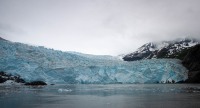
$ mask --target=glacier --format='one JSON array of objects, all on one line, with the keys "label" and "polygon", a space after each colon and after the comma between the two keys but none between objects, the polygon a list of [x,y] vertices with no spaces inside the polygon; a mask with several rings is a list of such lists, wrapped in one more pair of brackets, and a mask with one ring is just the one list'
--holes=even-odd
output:
[{"label": "glacier", "polygon": [[129,62],[124,61],[116,57],[110,56],[99,56],[79,53],[73,52],[64,52],[56,50],[50,49],[45,48],[41,46],[38,47],[20,43],[13,42],[0,39],[0,71],[4,71],[10,74],[14,75],[18,75],[26,81],[38,81],[36,80],[44,81],[49,84],[96,84],[133,83],[157,83],[176,82],[186,80],[188,77],[188,72],[186,68],[182,65],[180,60],[174,59],[157,59],[145,60]]}]

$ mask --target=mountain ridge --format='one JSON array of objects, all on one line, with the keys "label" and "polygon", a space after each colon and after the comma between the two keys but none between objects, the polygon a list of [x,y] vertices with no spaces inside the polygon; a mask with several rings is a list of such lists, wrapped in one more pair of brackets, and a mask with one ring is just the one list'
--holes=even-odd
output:
[{"label": "mountain ridge", "polygon": [[178,39],[171,41],[154,42],[150,42],[145,44],[140,47],[135,51],[131,53],[125,55],[121,58],[125,61],[132,61],[145,59],[162,58],[172,58],[183,59],[183,58],[178,56],[179,53],[192,47],[200,43],[199,40],[192,38],[181,38],[183,39]]}]

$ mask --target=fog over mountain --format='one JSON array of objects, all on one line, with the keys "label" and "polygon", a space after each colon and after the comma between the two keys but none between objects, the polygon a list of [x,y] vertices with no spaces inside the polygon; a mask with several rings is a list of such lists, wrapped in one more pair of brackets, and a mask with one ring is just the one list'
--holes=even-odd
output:
[{"label": "fog over mountain", "polygon": [[144,44],[149,42],[173,40],[177,38],[187,37],[200,38],[200,21],[199,23],[200,15],[199,0],[126,0],[16,0],[0,0],[0,37],[16,42],[19,42],[51,48],[64,51],[73,51],[92,54],[103,55],[118,55],[122,53],[127,53],[132,52]]}]

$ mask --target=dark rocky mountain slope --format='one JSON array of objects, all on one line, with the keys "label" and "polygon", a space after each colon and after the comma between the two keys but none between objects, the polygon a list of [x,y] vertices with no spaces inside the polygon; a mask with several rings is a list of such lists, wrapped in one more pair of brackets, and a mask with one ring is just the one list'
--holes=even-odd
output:
[{"label": "dark rocky mountain slope", "polygon": [[183,62],[182,62],[185,67],[189,70],[188,79],[185,81],[188,83],[200,83],[200,44],[199,44],[195,46],[190,49],[187,54],[183,60]]}]

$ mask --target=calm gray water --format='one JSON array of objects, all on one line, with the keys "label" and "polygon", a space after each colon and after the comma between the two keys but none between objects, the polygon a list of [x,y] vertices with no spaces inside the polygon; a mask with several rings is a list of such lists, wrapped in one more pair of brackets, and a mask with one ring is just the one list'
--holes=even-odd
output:
[{"label": "calm gray water", "polygon": [[182,84],[124,84],[114,84],[112,85],[55,85],[40,87],[32,87],[12,85],[0,85],[0,108],[200,108],[200,85]]}]

